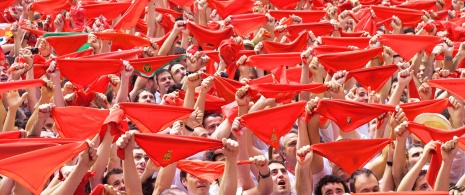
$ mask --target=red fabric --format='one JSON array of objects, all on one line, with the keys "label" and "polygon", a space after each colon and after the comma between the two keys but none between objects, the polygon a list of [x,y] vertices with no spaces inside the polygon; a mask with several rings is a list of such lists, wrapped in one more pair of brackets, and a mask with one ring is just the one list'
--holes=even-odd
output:
[{"label": "red fabric", "polygon": [[465,137],[460,137],[459,140],[458,146],[463,150],[465,150]]},{"label": "red fabric", "polygon": [[450,79],[437,79],[428,81],[428,83],[431,87],[435,88],[439,88],[445,90],[446,90],[451,94],[463,101],[465,101],[465,78],[460,78],[452,79],[448,78]]},{"label": "red fabric", "polygon": [[1,2],[0,3],[0,10],[8,9],[8,7],[12,4],[18,0],[6,0]]},{"label": "red fabric", "polygon": [[[175,121],[187,118],[194,110],[189,108],[177,107],[157,105],[148,104],[130,103],[127,102],[119,104],[121,108],[129,119],[136,125],[141,132],[146,133],[155,133],[171,125]],[[146,116],[156,116],[156,120],[151,117]]]},{"label": "red fabric", "polygon": [[104,186],[103,184],[99,184],[98,186],[97,184],[97,188],[96,186],[89,195],[103,195],[104,191]]},{"label": "red fabric", "polygon": [[379,36],[379,40],[381,43],[390,47],[402,57],[406,61],[410,60],[414,55],[425,48],[429,46],[436,45],[444,40],[440,37],[434,36],[410,35],[402,34],[390,34],[388,35],[387,34]]},{"label": "red fabric", "polygon": [[355,46],[359,48],[360,49],[364,49],[368,47],[369,45],[369,43],[370,37],[321,37],[322,39],[322,45],[327,45],[342,46],[346,47],[351,46]]},{"label": "red fabric", "polygon": [[374,19],[370,12],[368,12],[368,13],[364,15],[356,25],[354,28],[355,33],[356,32],[363,32],[363,31],[367,32],[372,36],[376,34],[377,26],[378,28],[375,18]]},{"label": "red fabric", "polygon": [[[218,63],[220,62],[219,53],[219,51],[201,51],[202,54],[207,55],[210,59],[211,60]],[[245,55],[248,56],[254,55],[256,54],[255,51],[251,50],[239,50],[239,56]]]},{"label": "red fabric", "polygon": [[28,80],[12,81],[4,82],[0,83],[0,94],[2,94],[6,92],[11,90],[15,90],[29,88],[33,88],[38,87],[45,86],[45,82],[43,80],[39,79],[35,79],[33,80]]},{"label": "red fabric", "polygon": [[13,139],[20,138],[21,134],[21,132],[19,131],[10,131],[6,132],[0,132],[0,139]]},{"label": "red fabric", "polygon": [[[206,94],[205,101],[205,111],[212,112],[221,113],[221,107],[225,105],[226,105],[226,101],[222,98],[217,97],[212,95]],[[184,100],[185,96],[185,91],[179,91],[179,98],[183,100]],[[194,97],[195,99],[195,101],[197,101],[199,93],[197,92],[196,92]]]},{"label": "red fabric", "polygon": [[171,55],[169,56],[158,56],[147,58],[138,58],[140,59],[129,60],[130,64],[134,67],[134,72],[136,75],[148,78],[155,76],[156,72],[167,65],[169,65],[168,63],[177,59],[181,57],[183,55]]},{"label": "red fabric", "polygon": [[434,0],[419,0],[415,1],[409,1],[408,3],[397,5],[396,7],[400,8],[404,8],[422,10],[428,10],[437,11],[436,1]]},{"label": "red fabric", "polygon": [[387,81],[391,79],[392,75],[399,69],[396,65],[386,65],[384,66],[378,66],[367,68],[363,68],[355,70],[350,71],[348,77],[353,77],[357,80],[360,85],[366,89],[368,89],[368,87],[372,87],[370,88],[375,91],[379,91],[384,85]]},{"label": "red fabric", "polygon": [[350,71],[362,68],[373,58],[382,52],[384,48],[380,47],[382,48],[377,48],[361,50],[352,51],[335,53],[318,55],[318,60],[325,68],[328,72],[333,73],[337,72],[339,70],[345,70]]},{"label": "red fabric", "polygon": [[[102,75],[114,74],[118,74],[123,68],[121,60],[97,59],[75,58],[77,59],[57,59],[58,68],[60,69],[61,74],[79,88],[81,88],[90,84]],[[85,74],[87,76],[81,76]]]},{"label": "red fabric", "polygon": [[183,13],[175,11],[175,10],[164,8],[159,7],[155,8],[155,11],[161,14],[170,14],[175,18],[182,17],[183,15]]},{"label": "red fabric", "polygon": [[312,55],[317,56],[317,55],[328,54],[342,52],[351,51],[348,47],[344,46],[326,45],[319,45],[315,47],[314,46]]},{"label": "red fabric", "polygon": [[237,35],[244,36],[253,31],[266,24],[268,21],[265,15],[263,14],[242,14],[238,15],[232,15],[231,22],[231,23],[234,27],[234,31],[235,31]]},{"label": "red fabric", "polygon": [[216,9],[218,14],[224,19],[230,15],[242,14],[245,13],[250,12],[252,8],[254,5],[254,1],[250,0],[231,0],[226,3],[222,3],[225,1],[215,0],[207,0],[208,6],[212,8],[212,9]]},{"label": "red fabric", "polygon": [[291,0],[287,1],[277,0],[270,0],[270,1],[274,6],[280,10],[286,10],[291,9],[291,10],[295,8],[297,6],[298,0]]},{"label": "red fabric", "polygon": [[85,18],[90,19],[96,18],[101,16],[102,15],[108,20],[112,20],[114,19],[121,14],[122,14],[128,9],[131,4],[131,2],[97,2],[99,3],[94,2],[90,4],[88,3],[83,2],[83,5],[80,7],[85,10],[84,13]]},{"label": "red fabric", "polygon": [[46,40],[51,47],[53,47],[58,56],[59,56],[75,52],[76,51],[83,45],[87,42],[88,38],[88,34],[75,34],[77,35],[63,36],[50,36],[46,38]]},{"label": "red fabric", "polygon": [[402,21],[402,25],[405,26],[412,27],[416,27],[417,24],[422,21],[421,16],[423,16],[423,12],[419,10],[411,9],[401,8],[382,6],[372,6],[371,8],[375,13],[376,17],[380,19],[381,20],[391,20],[393,15],[397,16]]},{"label": "red fabric", "polygon": [[[177,168],[196,177],[201,180],[210,182],[211,183],[223,175],[225,165],[224,161],[215,162],[209,161],[187,160],[180,160],[177,164]],[[251,162],[247,160],[248,161],[238,161],[237,163],[238,165],[245,164],[251,164]]]},{"label": "red fabric", "polygon": [[[147,134],[144,133],[140,134],[135,134],[135,140],[138,145],[144,150],[153,162],[158,166],[164,167],[170,164],[186,158],[199,152],[207,150],[218,149],[223,147],[222,141],[213,139],[190,136],[184,136],[180,135],[176,136],[163,134],[155,134],[151,133]],[[122,160],[125,157],[121,155],[121,148],[118,155]]]},{"label": "red fabric", "polygon": [[243,86],[244,86],[244,84],[234,80],[224,78],[217,76],[212,76],[214,77],[213,82],[214,80],[214,86],[218,93],[218,96],[225,99],[226,103],[234,102],[235,100],[235,95],[237,90]]},{"label": "red fabric", "polygon": [[66,57],[74,58],[88,56],[92,54],[93,52],[93,48],[90,48],[82,51],[70,53],[59,57],[52,57],[52,59],[47,60],[40,55],[37,54],[33,56],[34,58],[34,78],[37,79],[38,79],[44,75],[50,64],[54,59],[63,58],[68,58]]},{"label": "red fabric", "polygon": [[130,34],[122,33],[113,33],[110,32],[106,33],[94,33],[97,37],[103,40],[111,41],[113,45],[114,44],[118,44],[121,48],[123,50],[131,49],[135,47],[142,47],[151,45],[150,40]]},{"label": "red fabric", "polygon": [[89,55],[80,57],[82,59],[106,59],[121,60],[119,59],[125,60],[129,60],[133,59],[137,56],[143,51],[139,49],[132,49],[134,50],[129,50],[117,51],[102,53],[93,55]]},{"label": "red fabric", "polygon": [[59,13],[59,12],[63,10],[67,10],[69,11],[71,7],[71,2],[68,0],[39,0],[41,1],[36,1],[32,3],[31,8],[31,10],[33,10],[41,13],[45,15],[55,15]]},{"label": "red fabric", "polygon": [[88,88],[84,91],[88,93],[91,92],[97,92],[105,94],[106,90],[107,90],[110,79],[108,75],[102,75],[97,81],[88,87]]},{"label": "red fabric", "polygon": [[[409,122],[407,129],[412,133],[416,135],[422,142],[427,143],[433,140],[442,142],[443,143],[453,139],[454,135],[459,137],[465,133],[465,126],[458,129],[450,130],[444,130],[430,127],[420,124],[412,122]],[[431,162],[426,176],[428,183],[432,186],[434,186],[440,166],[441,166],[442,157],[440,153],[440,145],[437,145],[436,150],[433,154]]]},{"label": "red fabric", "polygon": [[[87,143],[82,141],[83,142],[77,142],[56,146],[40,149],[33,152],[24,153],[16,156],[1,160],[0,163],[0,173],[5,176],[10,178],[19,183],[34,194],[39,194],[41,193],[46,182],[52,174],[67,162],[74,158],[78,154],[87,148]],[[28,169],[24,168],[33,165],[38,168]]]},{"label": "red fabric", "polygon": [[129,30],[134,27],[135,27],[138,21],[140,15],[144,12],[145,8],[149,2],[148,0],[135,0],[124,13],[121,17],[119,21],[112,28],[118,31],[125,30]]},{"label": "red fabric", "polygon": [[333,25],[328,22],[312,22],[314,23],[294,24],[290,25],[286,28],[288,32],[291,37],[297,37],[301,32],[305,30],[310,31],[314,32],[313,33],[316,37],[321,36],[328,35],[334,31],[334,29]]},{"label": "red fabric", "polygon": [[229,39],[232,35],[233,37],[234,33],[233,28],[229,27],[226,27],[226,28],[222,30],[214,31],[207,29],[199,25],[189,22],[186,26],[187,28],[194,37],[198,42],[201,47],[205,50],[212,50],[220,46],[220,43],[225,39]]},{"label": "red fabric", "polygon": [[74,193],[74,195],[86,195],[85,188],[85,187],[89,181],[90,178],[96,175],[96,173],[94,172],[87,171],[79,184],[76,189]]},{"label": "red fabric", "polygon": [[307,48],[307,42],[309,38],[309,37],[308,33],[304,32],[303,34],[299,35],[300,36],[293,41],[289,43],[282,43],[270,41],[263,41],[263,49],[264,53],[276,53],[297,52],[301,52]]},{"label": "red fabric", "polygon": [[318,22],[325,16],[326,16],[326,12],[321,10],[269,10],[269,14],[275,18],[278,21],[285,17],[290,17],[291,15],[295,15],[300,17],[301,18],[303,23]]},{"label": "red fabric", "polygon": [[[382,139],[375,139],[353,140],[347,140],[317,144],[312,145],[310,149],[314,151],[313,152],[326,158],[340,167],[344,170],[350,175],[358,169],[363,167],[367,163],[377,154],[391,142],[391,140],[387,138]],[[351,160],[346,159],[350,156]]]},{"label": "red fabric", "polygon": [[113,109],[106,118],[104,122],[100,131],[100,141],[102,141],[104,137],[107,130],[108,124],[110,127],[110,134],[115,137],[114,138],[112,142],[116,142],[119,137],[127,131],[129,130],[128,123],[127,123],[125,114],[123,110],[119,108],[115,109]]},{"label": "red fabric", "polygon": [[[78,106],[69,106],[67,107],[57,107],[53,108],[51,114],[53,118],[56,123],[57,130],[61,137],[66,138],[74,138],[82,140],[95,138],[94,137],[100,130],[105,120],[109,114],[109,110],[96,109]],[[100,138],[103,139],[103,137]]]},{"label": "red fabric", "polygon": [[415,119],[418,115],[426,112],[433,113],[440,113],[446,108],[450,105],[448,99],[434,99],[432,100],[428,100],[424,101],[401,104],[400,105],[400,106],[403,110],[405,112],[406,116],[409,120],[411,120]]},{"label": "red fabric", "polygon": [[0,160],[1,160],[18,155],[29,152],[33,152],[33,151],[59,145],[56,143],[50,143],[30,142],[24,142],[26,143],[18,142],[13,142],[9,143],[4,143],[0,144],[0,148],[2,151],[2,153],[0,153]]},{"label": "red fabric", "polygon": [[[302,67],[297,67],[293,68],[290,68],[285,70],[286,72],[286,76],[289,83],[290,84],[300,84],[302,71]],[[312,74],[309,70],[309,78],[313,77],[312,76]]]},{"label": "red fabric", "polygon": [[235,119],[238,115],[238,105],[236,101],[234,101],[226,105],[222,106],[222,112],[225,118],[232,124]]},{"label": "red fabric", "polygon": [[256,136],[267,144],[279,150],[280,148],[279,142],[280,138],[291,130],[293,125],[298,117],[304,112],[304,108],[307,102],[298,102],[274,108],[262,110],[241,116],[241,124],[245,125],[249,130],[253,132]]},{"label": "red fabric", "polygon": [[346,32],[342,31],[342,29],[339,30],[339,31],[341,35],[341,37],[362,37],[364,33],[365,32]]},{"label": "red fabric", "polygon": [[23,25],[21,25],[21,29],[28,31],[32,34],[35,34],[37,37],[42,36],[47,32],[43,31],[40,31],[42,30],[28,28]]},{"label": "red fabric", "polygon": [[240,58],[239,52],[240,48],[240,46],[233,40],[228,39],[222,41],[220,46],[219,47],[219,54],[226,64],[226,74],[227,72],[229,78],[232,79],[234,78],[234,75],[237,69],[236,61]]},{"label": "red fabric", "polygon": [[257,67],[263,70],[270,71],[280,66],[296,66],[296,65],[301,63],[302,61],[300,56],[301,52],[291,52],[287,53],[283,53],[263,54],[250,56],[246,62],[245,65]]},{"label": "red fabric", "polygon": [[169,0],[174,3],[180,7],[182,7],[187,6],[187,7],[191,6],[194,2],[196,0]]},{"label": "red fabric", "polygon": [[267,83],[263,84],[249,85],[249,87],[248,91],[254,96],[258,96],[262,95],[267,98],[274,98],[278,99],[282,96],[287,93],[299,93],[302,91],[311,92],[317,94],[321,93],[327,90],[327,89],[326,85],[320,83],[308,84],[278,84]]}]

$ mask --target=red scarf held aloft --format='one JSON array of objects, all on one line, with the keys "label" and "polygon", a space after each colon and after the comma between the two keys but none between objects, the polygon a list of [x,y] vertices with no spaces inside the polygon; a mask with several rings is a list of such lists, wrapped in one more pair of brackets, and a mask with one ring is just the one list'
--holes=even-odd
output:
[{"label": "red scarf held aloft", "polygon": [[379,41],[383,44],[388,46],[400,55],[405,61],[409,61],[414,55],[427,47],[436,45],[444,40],[441,37],[433,36],[414,35],[400,34],[390,34],[388,35],[383,35],[379,36]]},{"label": "red scarf held aloft", "polygon": [[[347,140],[332,142],[316,144],[312,145],[310,149],[314,151],[313,152],[326,158],[340,167],[350,175],[358,169],[363,167],[367,163],[377,154],[391,142],[391,140],[387,138],[383,138],[381,139],[375,139],[353,140]],[[346,160],[349,156],[352,160]]]},{"label": "red scarf held aloft", "polygon": [[218,14],[224,19],[230,15],[244,14],[245,13],[251,12],[251,10],[254,5],[254,1],[250,0],[231,0],[227,2],[218,0],[207,0],[208,6],[213,9],[216,9]]},{"label": "red scarf held aloft", "polygon": [[226,27],[225,29],[221,30],[214,31],[193,23],[190,22],[186,24],[186,27],[198,42],[201,47],[205,50],[213,50],[216,48],[218,48],[223,40],[228,39],[234,35],[234,30],[230,27]]},{"label": "red scarf held aloft", "polygon": [[32,3],[31,6],[31,10],[36,11],[42,14],[47,15],[55,15],[59,13],[63,10],[65,10],[69,11],[71,7],[71,1],[67,0],[40,0],[42,1],[37,1]]},{"label": "red scarf held aloft", "polygon": [[77,35],[61,36],[52,36],[46,37],[46,40],[49,45],[54,48],[54,49],[58,56],[60,56],[71,53],[75,52],[88,41],[88,35],[86,34],[75,34]]},{"label": "red scarf held aloft", "polygon": [[90,19],[96,18],[101,16],[102,15],[108,20],[112,20],[116,18],[118,16],[122,14],[131,6],[131,2],[111,2],[107,1],[109,2],[95,2],[89,3],[83,2],[83,5],[80,7],[86,11],[83,12],[85,18]]},{"label": "red scarf held aloft", "polygon": [[325,15],[326,17],[326,12],[322,10],[269,10],[269,14],[275,18],[278,21],[285,17],[287,18],[291,16],[292,15],[299,16],[302,20],[303,23],[319,22]]},{"label": "red scarf held aloft", "polygon": [[2,94],[8,91],[13,90],[23,89],[28,88],[32,88],[45,86],[45,82],[43,80],[39,79],[34,79],[32,80],[28,80],[12,81],[0,83],[0,94]]},{"label": "red scarf held aloft", "polygon": [[360,49],[364,49],[368,47],[369,45],[370,38],[368,37],[321,37],[322,39],[322,45],[345,46],[343,47],[354,46],[355,46],[359,48]]},{"label": "red scarf held aloft", "polygon": [[300,56],[301,52],[291,52],[289,53],[283,53],[263,54],[250,56],[247,60],[245,64],[245,65],[257,67],[263,70],[270,71],[280,66],[296,66],[296,65],[301,63],[302,61]]},{"label": "red scarf held aloft", "polygon": [[[123,69],[122,60],[98,59],[77,58],[75,59],[57,59],[57,63],[62,75],[72,82],[76,87],[81,88],[90,84],[101,76],[111,74],[117,74]],[[81,75],[86,75],[85,77]]]},{"label": "red scarf held aloft", "polygon": [[456,78],[454,79],[437,79],[428,81],[428,83],[431,87],[435,88],[439,88],[447,91],[462,101],[465,101],[465,78]]},{"label": "red scarf held aloft", "polygon": [[297,52],[301,52],[307,48],[307,42],[309,38],[309,37],[308,33],[304,32],[297,38],[293,41],[289,43],[282,43],[270,41],[262,41],[263,45],[263,51],[268,54],[271,53],[278,53]]},{"label": "red scarf held aloft", "polygon": [[399,68],[395,65],[386,65],[382,66],[378,66],[367,68],[363,68],[355,70],[349,71],[348,79],[352,77],[354,77],[360,85],[366,89],[368,89],[368,87],[372,87],[370,88],[375,91],[379,91],[398,69]]},{"label": "red scarf held aloft", "polygon": [[263,14],[258,14],[252,13],[254,14],[248,14],[232,15],[231,19],[231,23],[234,27],[234,30],[238,36],[245,36],[249,33],[253,31],[266,24],[268,21],[265,15]]},{"label": "red scarf held aloft", "polygon": [[[194,176],[203,181],[207,181],[211,183],[223,175],[225,165],[225,161],[214,162],[210,161],[188,160],[180,160],[177,164],[177,168],[193,176]],[[251,164],[252,163],[248,160],[243,160],[245,161],[239,161],[238,160],[237,165],[247,164]]]},{"label": "red scarf held aloft", "polygon": [[318,60],[325,68],[331,75],[339,70],[345,70],[350,71],[362,68],[372,59],[383,51],[383,48],[371,48],[373,49],[368,49],[351,51],[335,53],[326,54],[318,55]]},{"label": "red scarf held aloft", "polygon": [[[100,132],[102,126],[105,120],[109,114],[109,110],[104,110],[84,107],[78,106],[70,106],[66,107],[56,107],[52,109],[51,115],[56,123],[57,130],[60,136],[64,138],[73,138],[81,140],[92,139],[96,134]],[[81,113],[77,115],[76,113]],[[103,139],[103,137],[100,138]]]},{"label": "red scarf held aloft", "polygon": [[135,0],[131,5],[121,17],[119,21],[115,24],[113,28],[117,31],[129,30],[130,29],[136,26],[137,23],[141,15],[144,11],[146,6],[149,2],[148,0]]},{"label": "red scarf held aloft", "polygon": [[[124,112],[127,117],[136,125],[141,132],[146,133],[155,133],[171,125],[175,121],[187,118],[195,110],[188,108],[167,106],[151,104],[147,104],[133,103],[126,102],[124,103],[119,103],[120,107]],[[155,121],[153,118],[146,116],[157,116]]]},{"label": "red scarf held aloft", "polygon": [[291,130],[293,125],[299,116],[301,116],[304,111],[305,106],[308,102],[297,102],[277,107],[263,110],[241,116],[240,120],[242,125],[244,125],[251,131],[260,139],[267,144],[279,150],[280,148],[279,142],[280,138]]},{"label": "red scarf held aloft", "polygon": [[[164,167],[170,164],[186,158],[195,154],[202,151],[208,150],[219,149],[223,147],[222,141],[213,139],[190,136],[186,136],[180,135],[176,136],[163,134],[146,133],[134,134],[135,142],[143,149],[154,163],[158,166]],[[118,156],[124,160],[125,158],[123,149],[118,149]]]},{"label": "red scarf held aloft", "polygon": [[158,56],[146,58],[142,58],[129,60],[129,62],[134,69],[134,73],[139,76],[147,78],[154,77],[157,71],[169,64],[169,62],[171,62],[177,59],[179,59],[184,55],[171,55],[167,56]]}]

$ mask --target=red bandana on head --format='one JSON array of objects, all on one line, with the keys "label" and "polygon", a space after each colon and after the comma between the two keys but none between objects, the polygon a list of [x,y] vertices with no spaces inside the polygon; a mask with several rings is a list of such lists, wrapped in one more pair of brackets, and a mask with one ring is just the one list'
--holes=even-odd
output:
[{"label": "red bandana on head", "polygon": [[277,67],[284,66],[296,66],[296,65],[301,63],[302,61],[300,56],[301,52],[291,52],[289,53],[278,53],[268,54],[254,55],[249,57],[246,62],[245,65],[257,67],[263,70],[270,71],[277,68]]},{"label": "red bandana on head", "polygon": [[135,0],[131,5],[121,17],[119,21],[114,25],[113,29],[117,30],[118,31],[124,30],[128,30],[136,26],[137,22],[140,17],[140,15],[144,12],[146,5],[150,2],[146,0]]},{"label": "red bandana on head", "polygon": [[232,15],[231,22],[231,23],[234,27],[234,30],[238,36],[244,36],[253,31],[266,24],[268,21],[265,15],[263,14],[256,14],[251,14]]},{"label": "red bandana on head", "polygon": [[352,51],[327,54],[318,55],[318,60],[325,68],[328,72],[333,73],[337,72],[339,70],[344,70],[351,71],[357,69],[363,68],[371,59],[379,54],[383,51],[383,48],[372,48],[374,49],[369,49]]},{"label": "red bandana on head", "polygon": [[[0,174],[12,179],[30,191],[34,194],[39,194],[41,193],[46,182],[50,176],[67,162],[73,159],[78,154],[87,148],[87,143],[83,141],[49,147],[18,155],[0,161]],[[29,169],[23,168],[29,166],[32,164],[39,168]]]},{"label": "red bandana on head", "polygon": [[379,36],[379,41],[383,44],[388,46],[396,52],[406,61],[408,61],[417,53],[429,46],[435,45],[439,43],[443,40],[441,37],[433,36],[414,35],[400,34],[390,34],[388,35],[387,34]]},{"label": "red bandana on head", "polygon": [[[53,118],[56,123],[57,130],[60,136],[64,138],[73,138],[83,140],[88,139],[92,139],[100,130],[105,120],[109,114],[109,110],[96,109],[78,106],[69,106],[67,107],[57,107],[53,108],[51,114]],[[103,137],[100,138],[103,139]]]},{"label": "red bandana on head", "polygon": [[369,46],[369,42],[370,38],[368,37],[321,37],[322,39],[322,44],[325,45],[344,46],[346,47],[351,46],[355,46],[361,49],[367,48]]},{"label": "red bandana on head", "polygon": [[193,23],[189,22],[190,23],[187,23],[186,27],[198,42],[201,47],[205,50],[212,50],[220,46],[221,42],[226,39],[228,39],[232,36],[234,35],[234,30],[230,27],[226,27],[225,29],[221,30],[214,31]]},{"label": "red bandana on head", "polygon": [[304,32],[297,38],[292,42],[288,43],[282,43],[270,41],[263,41],[263,49],[264,53],[278,53],[297,52],[301,52],[307,48],[307,42],[309,38],[309,37],[308,33]]},{"label": "red bandana on head", "polygon": [[[157,105],[155,104],[150,104],[130,103],[126,102],[124,103],[120,103],[119,105],[126,115],[138,128],[141,132],[146,133],[155,133],[170,125],[177,120],[186,119],[194,110],[189,108],[178,107]],[[152,116],[156,118],[154,118],[146,116]]]},{"label": "red bandana on head", "polygon": [[[75,59],[57,59],[57,63],[62,75],[70,81],[79,88],[81,88],[90,84],[102,75],[117,74],[123,69],[122,60],[97,59],[77,58]],[[81,76],[85,74],[87,76]]]},{"label": "red bandana on head", "polygon": [[[215,162],[208,161],[188,160],[180,160],[177,164],[177,168],[196,177],[201,180],[210,182],[211,183],[223,175],[225,165],[225,161]],[[247,160],[248,161],[238,161],[237,163],[238,165],[247,164],[251,164],[251,162]]]},{"label": "red bandana on head", "polygon": [[463,101],[465,101],[465,78],[458,78],[456,79],[437,79],[428,81],[428,83],[431,87],[435,88],[439,88],[445,90],[446,90],[453,95]]},{"label": "red bandana on head", "polygon": [[241,116],[241,124],[243,124],[259,138],[266,143],[275,148],[279,150],[280,148],[279,142],[280,138],[291,130],[293,125],[297,119],[302,113],[307,102],[297,102],[274,108],[268,109],[263,110]]},{"label": "red bandana on head", "polygon": [[0,94],[2,94],[6,92],[11,90],[15,90],[29,88],[33,88],[38,87],[45,86],[45,82],[43,80],[39,79],[35,79],[31,80],[28,80],[12,81],[0,83]]},{"label": "red bandana on head", "polygon": [[318,22],[326,15],[326,12],[321,10],[269,10],[269,14],[275,18],[278,21],[285,17],[290,17],[291,15],[295,15],[300,17],[301,18],[303,23]]},{"label": "red bandana on head", "polygon": [[[163,134],[144,133],[140,134],[135,134],[134,137],[135,141],[147,154],[154,163],[158,166],[164,167],[170,164],[186,158],[195,154],[202,151],[209,150],[218,149],[223,147],[222,141],[213,139],[190,136],[184,136],[180,135],[176,136]],[[118,149],[118,155],[121,159],[125,159],[124,154],[122,149]]]},{"label": "red bandana on head", "polygon": [[92,3],[83,2],[81,8],[85,10],[83,13],[84,13],[84,17],[90,20],[101,16],[102,15],[108,20],[112,20],[126,11],[131,4],[131,2],[111,2],[107,1],[109,2],[90,2]]},{"label": "red bandana on head", "polygon": [[[311,145],[313,152],[326,158],[340,167],[344,170],[349,174],[351,174],[357,170],[362,167],[367,163],[377,154],[391,142],[391,140],[387,138],[382,139],[376,139],[354,140],[347,140],[332,142]],[[351,160],[346,159],[350,156]]]}]

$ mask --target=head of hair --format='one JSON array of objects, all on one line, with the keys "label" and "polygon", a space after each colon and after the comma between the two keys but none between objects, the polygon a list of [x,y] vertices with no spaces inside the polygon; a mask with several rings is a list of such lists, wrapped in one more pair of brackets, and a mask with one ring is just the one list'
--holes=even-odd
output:
[{"label": "head of hair", "polygon": [[172,76],[170,71],[166,69],[161,69],[157,72],[156,73],[156,80],[158,84],[158,80],[159,78],[158,77],[162,74],[166,72],[170,74]]},{"label": "head of hair", "polygon": [[412,143],[414,144],[410,144],[406,149],[406,155],[408,160],[409,158],[408,151],[413,148],[417,148],[417,147],[421,148],[425,147],[421,144],[417,143]]},{"label": "head of hair", "polygon": [[371,175],[374,175],[377,180],[378,182],[378,180],[374,174],[370,169],[363,168],[358,170],[353,173],[352,174],[349,180],[350,185],[350,189],[352,193],[354,193],[356,192],[355,185],[356,180],[360,175],[364,175],[368,177]]},{"label": "head of hair", "polygon": [[216,153],[216,155],[214,151],[216,150],[209,150],[205,152],[205,160],[214,162],[216,161],[215,159],[219,156],[224,155],[221,153]]},{"label": "head of hair", "polygon": [[205,128],[205,123],[204,125],[205,119],[206,119],[210,117],[221,117],[223,116],[215,112],[209,112],[205,114],[203,120],[202,124]]},{"label": "head of hair", "polygon": [[175,83],[175,84],[170,86],[167,91],[168,94],[173,92],[175,91],[182,90],[182,84],[180,83]]},{"label": "head of hair", "polygon": [[[185,193],[185,192],[180,189],[174,188],[169,188],[164,190],[159,194],[162,195],[175,195],[179,193]],[[178,193],[176,193],[177,191]]]},{"label": "head of hair", "polygon": [[114,168],[115,169],[111,169],[103,178],[102,183],[105,184],[109,184],[107,183],[110,176],[118,174],[123,174],[123,170],[122,169]]},{"label": "head of hair", "polygon": [[139,97],[142,92],[146,91],[150,93],[150,92],[144,89],[140,89],[136,91],[133,102],[138,102],[140,98],[141,97]]},{"label": "head of hair", "polygon": [[286,135],[291,134],[291,133],[298,134],[297,127],[298,126],[294,125],[291,131],[286,134],[280,138],[279,143],[280,143],[280,147],[281,151],[283,151],[285,147],[285,143],[283,142],[285,142],[284,137],[285,139]]},{"label": "head of hair", "polygon": [[411,28],[407,28],[406,29],[405,28],[403,32],[404,34],[411,33],[415,34],[415,29]]},{"label": "head of hair", "polygon": [[335,175],[324,175],[326,176],[322,177],[316,185],[314,194],[317,195],[323,195],[323,191],[322,190],[323,186],[324,186],[329,183],[339,183],[343,185],[345,193],[348,193],[349,191],[349,189],[346,183],[339,177]]},{"label": "head of hair", "polygon": [[275,163],[280,164],[285,167],[286,167],[283,161],[275,160],[270,160],[268,164],[269,165],[274,164]]},{"label": "head of hair", "polygon": [[426,176],[427,172],[427,170],[423,169],[422,169],[418,175],[416,179],[412,188],[412,190],[413,192],[416,187],[417,183],[416,183],[417,181],[425,176]]},{"label": "head of hair", "polygon": [[186,53],[186,49],[185,49],[181,47],[176,47],[174,53],[176,55],[181,54],[185,54]]},{"label": "head of hair", "polygon": [[143,195],[151,195],[153,193],[154,189],[154,183],[156,180],[156,178],[150,178],[152,177],[148,178],[143,184],[142,182],[142,189]]}]

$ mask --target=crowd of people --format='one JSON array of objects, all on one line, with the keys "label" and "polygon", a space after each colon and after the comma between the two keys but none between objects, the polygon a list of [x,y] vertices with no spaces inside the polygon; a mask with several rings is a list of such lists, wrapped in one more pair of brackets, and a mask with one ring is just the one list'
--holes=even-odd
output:
[{"label": "crowd of people", "polygon": [[324,195],[357,193],[401,194],[465,194],[465,89],[465,24],[464,1],[458,0],[151,0],[1,0],[0,27],[5,27],[0,50],[0,128],[0,195],[56,194],[131,195],[183,195],[235,195],[302,195],[307,194]]}]

